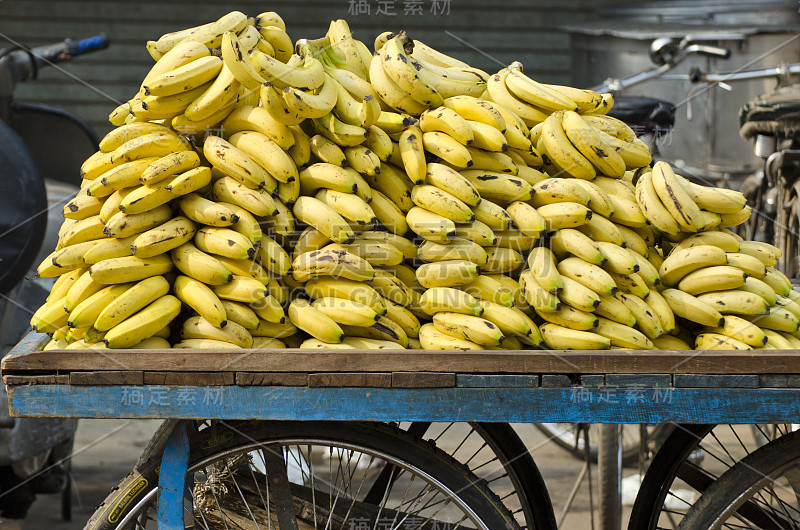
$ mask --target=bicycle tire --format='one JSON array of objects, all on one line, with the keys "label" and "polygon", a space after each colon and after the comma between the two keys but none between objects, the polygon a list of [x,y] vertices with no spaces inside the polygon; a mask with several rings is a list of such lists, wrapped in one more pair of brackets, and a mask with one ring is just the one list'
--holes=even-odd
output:
[{"label": "bicycle tire", "polygon": [[[191,432],[189,438],[189,470],[195,470],[206,464],[269,445],[290,442],[301,447],[318,443],[324,446],[352,448],[373,455],[379,455],[392,465],[430,481],[428,487],[432,484],[441,492],[445,492],[467,515],[476,528],[518,530],[519,526],[497,496],[490,491],[483,481],[474,476],[468,469],[435,446],[393,426],[378,423],[364,422],[215,422],[207,428]],[[115,488],[85,527],[92,530],[121,528],[131,517],[145,513],[154,508],[157,498],[155,458],[147,459]]]},{"label": "bicycle tire", "polygon": [[[669,530],[677,528],[691,507],[720,476],[769,440],[770,436],[783,435],[786,431],[782,424],[763,426],[754,424],[751,428],[726,424],[688,424],[678,425],[656,453],[645,475],[631,511],[628,529],[633,530]],[[755,434],[751,443],[744,434]]]},{"label": "bicycle tire", "polygon": [[748,524],[747,528],[779,528],[783,530],[800,528],[800,512],[796,506],[797,498],[793,498],[795,506],[788,506],[782,498],[780,509],[770,513],[772,509],[766,497],[769,493],[761,494],[756,498],[764,485],[774,483],[788,468],[796,468],[800,459],[800,432],[796,431],[785,435],[763,446],[734,465],[709,487],[696,504],[690,509],[679,528],[686,530],[711,530],[728,527],[725,522],[730,517],[741,518],[734,528],[743,528],[742,524]]},{"label": "bicycle tire", "polygon": [[551,499],[545,482],[538,467],[527,448],[511,425],[506,423],[480,423],[474,422],[472,426],[486,441],[500,460],[515,488],[520,497],[521,507],[526,524],[526,528],[530,530],[556,530],[557,525]]},{"label": "bicycle tire", "polygon": [[[545,482],[528,449],[512,426],[507,423],[413,422],[409,426],[400,423],[400,427],[423,438],[432,440],[438,447],[469,467],[479,478],[483,478],[515,516],[519,525],[526,530],[555,530],[557,526],[552,504]],[[480,443],[474,443],[473,434],[481,438]],[[497,469],[498,463],[503,471],[501,475]],[[445,432],[450,436],[444,437]]]},{"label": "bicycle tire", "polygon": [[656,530],[661,513],[661,508],[678,473],[680,466],[684,465],[687,459],[699,442],[703,438],[713,429],[714,424],[691,424],[687,425],[679,425],[667,439],[656,454],[643,478],[631,512],[628,528],[632,530]]}]

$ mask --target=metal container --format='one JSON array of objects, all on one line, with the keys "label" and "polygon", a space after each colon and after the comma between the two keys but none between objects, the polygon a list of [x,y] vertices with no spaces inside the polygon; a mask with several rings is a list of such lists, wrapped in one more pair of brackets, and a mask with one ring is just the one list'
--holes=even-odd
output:
[{"label": "metal container", "polygon": [[[707,73],[755,69],[800,61],[800,19],[796,2],[733,1],[677,2],[664,1],[598,10],[597,22],[565,28],[571,35],[572,62],[575,86],[587,87],[600,85],[610,78],[623,78],[655,67],[650,58],[650,43],[657,38],[683,38],[691,35],[692,41],[731,49],[730,59],[721,59],[698,55],[691,56],[669,74],[688,74],[695,68]],[[626,89],[618,94],[652,97],[672,102],[677,106],[674,130],[658,139],[660,157],[673,163],[688,174],[711,183],[732,185],[764,163],[753,154],[752,146],[739,136],[737,118],[740,107],[758,95],[770,92],[777,85],[776,78],[731,83],[731,90],[683,80],[657,78]]]}]

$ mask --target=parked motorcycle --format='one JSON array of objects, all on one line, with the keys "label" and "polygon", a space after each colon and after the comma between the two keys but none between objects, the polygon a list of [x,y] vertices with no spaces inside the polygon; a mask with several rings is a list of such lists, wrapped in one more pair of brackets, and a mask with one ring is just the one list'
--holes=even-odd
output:
[{"label": "parked motorcycle", "polygon": [[[98,138],[86,122],[77,116],[58,108],[14,101],[14,89],[18,83],[35,79],[39,70],[85,53],[106,48],[109,42],[104,34],[79,41],[66,40],[60,43],[31,49],[16,45],[0,50],[0,356],[4,356],[28,331],[31,313],[43,303],[53,283],[53,279],[35,279],[35,267],[56,244],[59,228],[63,220],[62,207],[78,190],[81,162],[98,149]],[[17,419],[9,417],[5,387],[0,385],[0,516],[7,518],[24,518],[37,493],[62,493],[62,517],[67,521],[70,516],[69,458],[77,420],[59,419]]]}]

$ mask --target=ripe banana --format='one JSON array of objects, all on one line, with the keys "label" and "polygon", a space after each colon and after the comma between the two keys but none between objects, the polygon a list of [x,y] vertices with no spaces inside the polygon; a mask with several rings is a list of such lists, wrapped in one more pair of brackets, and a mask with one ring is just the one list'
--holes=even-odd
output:
[{"label": "ripe banana", "polygon": [[697,205],[685,190],[668,163],[664,162],[657,162],[654,166],[652,172],[652,185],[665,207],[683,231],[694,232],[701,230],[704,225],[703,218]]},{"label": "ripe banana", "polygon": [[498,346],[503,342],[505,336],[495,324],[483,318],[459,313],[440,312],[433,315],[433,325],[437,330],[450,336],[467,340],[483,346],[493,347]]},{"label": "ripe banana", "polygon": [[104,260],[94,264],[89,269],[92,279],[98,283],[111,284],[139,281],[149,277],[162,275],[172,270],[173,263],[169,255],[163,254],[148,258],[139,258],[135,256],[128,256]]},{"label": "ripe banana", "polygon": [[215,294],[213,290],[203,283],[195,279],[188,276],[181,275],[176,278],[173,288],[176,296],[184,303],[193,309],[203,318],[214,327],[221,328],[227,324],[227,316],[226,311],[219,297]]},{"label": "ripe banana", "polygon": [[523,340],[526,344],[537,345],[541,344],[542,340],[538,327],[530,317],[517,307],[509,307],[488,301],[482,301],[483,313],[482,317],[496,325],[506,337],[515,337]]},{"label": "ripe banana", "polygon": [[600,304],[600,298],[595,292],[569,277],[563,275],[561,279],[563,287],[557,297],[564,303],[576,309],[586,312],[593,312]]},{"label": "ripe banana", "polygon": [[551,247],[556,256],[562,257],[571,254],[582,259],[588,263],[592,263],[600,266],[604,266],[608,260],[603,251],[586,235],[574,229],[568,229],[557,230],[550,238]]},{"label": "ripe banana", "polygon": [[297,219],[314,227],[334,242],[345,243],[351,242],[354,238],[354,233],[350,226],[341,215],[328,205],[316,198],[304,196],[299,198],[293,207],[293,214]]},{"label": "ripe banana", "polygon": [[716,333],[701,333],[696,337],[695,344],[695,349],[700,350],[751,350],[753,348],[745,343],[734,338],[724,335]]},{"label": "ripe banana", "polygon": [[181,302],[175,296],[165,295],[127,319],[110,329],[103,338],[103,343],[110,348],[126,348],[139,343],[143,340],[156,334],[179,315],[181,308]]},{"label": "ripe banana", "polygon": [[448,192],[432,185],[416,185],[411,192],[411,199],[417,206],[451,220],[456,223],[466,223],[474,221],[475,215],[467,204],[462,201]]},{"label": "ripe banana", "polygon": [[149,258],[168,251],[192,240],[197,230],[196,224],[184,216],[177,216],[155,228],[139,233],[130,244],[131,253],[135,256],[142,258]]},{"label": "ripe banana", "polygon": [[561,302],[557,295],[548,291],[538,283],[530,270],[526,270],[520,276],[519,281],[520,291],[529,305],[539,312],[552,312],[559,311],[562,306]]},{"label": "ripe banana", "polygon": [[712,305],[680,290],[671,288],[665,290],[660,293],[667,301],[674,314],[680,317],[705,326],[714,327],[724,326],[724,319],[722,314]]},{"label": "ripe banana", "polygon": [[379,315],[385,315],[387,310],[382,296],[370,286],[358,281],[323,276],[309,280],[305,285],[306,293],[310,296],[315,299],[327,297],[350,300],[369,306]]},{"label": "ripe banana", "polygon": [[168,293],[170,286],[169,282],[162,276],[154,276],[143,280],[129,287],[102,308],[92,325],[95,331],[105,332],[132,316],[137,312]]},{"label": "ripe banana", "polygon": [[543,217],[548,231],[553,231],[566,228],[576,228],[586,224],[592,219],[592,210],[582,204],[571,202],[563,202],[559,203],[547,204],[537,208],[537,212]]},{"label": "ripe banana", "polygon": [[735,214],[741,211],[746,205],[746,199],[741,192],[722,188],[703,186],[694,183],[678,175],[678,179],[691,199],[703,210],[720,214]]},{"label": "ripe banana", "polygon": [[421,285],[426,288],[441,287],[452,287],[465,285],[471,283],[479,276],[481,269],[478,265],[470,261],[464,260],[447,260],[424,264],[417,269],[416,274],[418,280]]},{"label": "ripe banana", "polygon": [[531,185],[522,179],[516,177],[495,172],[475,169],[460,171],[460,173],[478,192],[482,198],[497,202],[529,201],[535,194]]},{"label": "ripe banana", "polygon": [[455,111],[458,115],[468,120],[479,122],[492,126],[501,132],[505,132],[507,128],[505,120],[498,110],[488,102],[481,99],[473,98],[466,96],[454,96],[444,99],[443,106]]},{"label": "ripe banana", "polygon": [[305,132],[301,135],[296,127],[285,125],[276,119],[263,107],[245,105],[235,109],[226,117],[221,126],[226,135],[231,135],[243,131],[255,131],[269,138],[283,149],[290,152],[293,147],[298,147],[298,137],[305,138]]},{"label": "ripe banana", "polygon": [[[426,110],[420,115],[419,122],[419,128],[424,132],[428,132],[439,131],[448,135],[465,146],[473,144],[474,138],[473,129],[468,122],[455,111],[445,106],[441,106],[437,108]],[[496,132],[500,132],[493,128]]]},{"label": "ripe banana", "polygon": [[447,243],[456,237],[456,225],[452,220],[418,206],[414,206],[406,213],[406,221],[410,229],[415,233],[426,240],[443,243]]},{"label": "ripe banana", "polygon": [[203,283],[209,285],[220,285],[233,281],[233,275],[229,269],[216,258],[199,250],[191,243],[186,243],[170,252],[171,258],[175,265],[182,273]]},{"label": "ripe banana", "polygon": [[609,273],[598,266],[587,262],[577,257],[569,257],[557,263],[557,273],[572,279],[601,295],[608,295],[613,296],[619,289]]},{"label": "ripe banana", "polygon": [[659,274],[662,284],[669,287],[677,285],[680,280],[690,273],[704,267],[723,265],[727,265],[727,257],[725,251],[716,246],[706,245],[699,245],[699,246],[683,249],[670,253],[664,261],[659,269]]},{"label": "ripe banana", "polygon": [[747,277],[745,273],[740,269],[727,265],[721,265],[702,268],[688,274],[678,283],[678,288],[683,291],[693,295],[696,295],[712,291],[720,291],[732,289],[738,289],[744,285]]},{"label": "ripe banana", "polygon": [[209,163],[237,181],[252,189],[265,188],[270,194],[277,188],[277,181],[266,170],[243,151],[221,137],[208,135],[203,144],[203,153]]},{"label": "ripe banana", "polygon": [[481,316],[484,310],[482,304],[478,300],[468,293],[461,290],[448,287],[436,287],[425,290],[420,299],[420,307],[427,314],[432,316],[439,312],[451,312],[477,316]]},{"label": "ripe banana", "polygon": [[625,162],[615,149],[604,142],[592,126],[585,122],[578,113],[568,109],[562,116],[562,126],[568,139],[577,149],[595,168],[600,173],[610,177],[621,178],[625,172],[626,168]]},{"label": "ripe banana", "polygon": [[420,246],[416,257],[425,262],[432,262],[450,260],[468,260],[480,266],[486,265],[488,258],[486,250],[477,244],[469,240],[461,238],[455,238],[452,242],[445,244],[436,243],[431,241],[424,241]]},{"label": "ripe banana", "polygon": [[314,197],[329,207],[346,220],[356,223],[358,225],[373,225],[378,221],[371,206],[358,196],[351,193],[345,193],[334,190],[321,189]]},{"label": "ripe banana", "polygon": [[216,326],[201,316],[195,316],[186,319],[181,327],[180,333],[181,339],[208,339],[222,342],[232,344],[241,348],[250,348],[253,344],[253,337],[246,328],[232,321],[228,321],[226,325],[222,328]]},{"label": "ripe banana", "polygon": [[539,327],[546,346],[552,349],[563,350],[596,350],[609,349],[611,345],[610,339],[595,332],[577,330],[551,323],[547,323]]},{"label": "ripe banana", "polygon": [[331,276],[360,281],[369,281],[375,278],[375,270],[367,261],[355,255],[343,250],[327,250],[322,249],[308,252],[296,256],[292,263],[292,276],[295,281],[305,281],[320,276]]},{"label": "ripe banana", "polygon": [[232,134],[228,139],[231,145],[242,151],[260,166],[266,170],[273,179],[280,183],[286,183],[293,182],[299,178],[298,170],[292,157],[276,142],[268,136],[256,131],[243,131]]},{"label": "ripe banana", "polygon": [[338,324],[357,326],[371,326],[381,317],[370,306],[352,300],[341,298],[324,297],[316,299],[311,305],[329,317]]},{"label": "ripe banana", "polygon": [[429,350],[483,350],[484,347],[471,341],[440,332],[433,323],[428,323],[421,326],[419,334],[419,338],[422,348]]},{"label": "ripe banana", "polygon": [[645,349],[650,350],[655,348],[654,344],[649,338],[639,331],[630,327],[608,319],[600,317],[598,325],[595,332],[609,339],[611,346],[616,346],[628,349],[634,349],[638,350]]},{"label": "ripe banana", "polygon": [[409,228],[404,214],[402,210],[384,194],[376,190],[372,190],[373,200],[370,205],[379,223],[386,229],[395,234],[405,234]]},{"label": "ripe banana", "polygon": [[492,301],[510,307],[514,305],[514,296],[510,290],[492,276],[486,275],[480,275],[473,281],[460,287],[463,291],[470,294],[477,299]]}]

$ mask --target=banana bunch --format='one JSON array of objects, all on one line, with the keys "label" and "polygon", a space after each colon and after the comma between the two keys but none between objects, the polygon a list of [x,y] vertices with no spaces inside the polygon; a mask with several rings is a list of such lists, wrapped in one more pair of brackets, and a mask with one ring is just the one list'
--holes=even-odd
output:
[{"label": "banana bunch", "polygon": [[264,72],[255,70],[256,61],[250,61],[250,55],[257,54],[260,60],[279,70],[273,63],[284,65],[291,60],[294,44],[286,33],[284,21],[275,12],[265,12],[251,19],[239,11],[234,11],[211,23],[164,35],[157,40],[148,42],[147,48],[156,63],[145,77],[136,95],[113,111],[108,119],[117,126],[127,123],[160,120],[171,124],[175,130],[191,136],[218,125],[237,107],[258,104],[260,86]]},{"label": "banana bunch", "polygon": [[796,303],[799,298],[788,279],[774,267],[781,254],[778,249],[766,243],[746,241],[727,229],[693,234],[675,245],[660,265],[659,271],[664,287],[663,296],[694,335],[696,349],[726,349],[795,348],[800,334],[800,306]]},{"label": "banana bunch", "polygon": [[34,329],[53,336],[46,348],[191,348],[220,350],[249,348],[472,349],[727,349],[796,348],[800,343],[800,297],[776,267],[780,252],[771,245],[743,240],[728,229],[751,215],[741,193],[696,185],[660,161],[650,170],[650,152],[625,123],[606,115],[614,101],[609,95],[533,81],[517,62],[490,76],[401,33],[384,32],[374,41],[375,54],[353,36],[345,20],[333,20],[325,37],[291,43],[282,18],[270,11],[253,18],[235,11],[214,22],[163,36],[147,46],[156,63],[143,80],[136,95],[112,113],[113,129],[83,165],[81,190],[66,205],[56,248],[38,268],[39,276],[56,278],[48,299],[30,320]]},{"label": "banana bunch", "polygon": [[488,99],[502,106],[519,116],[530,128],[545,121],[548,116],[557,111],[571,111],[603,115],[609,111],[613,102],[609,95],[601,95],[596,92],[564,86],[539,83],[524,74],[522,64],[516,61],[490,77],[487,82]]},{"label": "banana bunch", "polygon": [[403,31],[382,40],[370,62],[368,76],[375,90],[386,105],[398,111],[415,115],[421,114],[424,110],[441,106],[445,98],[464,95],[479,97],[486,88],[487,73],[465,65],[437,52],[437,64],[423,58],[424,52],[414,55],[415,42]]},{"label": "banana bunch", "polygon": [[636,199],[650,224],[672,239],[679,241],[693,233],[738,225],[749,218],[751,211],[743,194],[737,191],[698,185],[674,173],[670,165],[664,162],[657,162],[652,169],[643,175],[636,183]]}]

